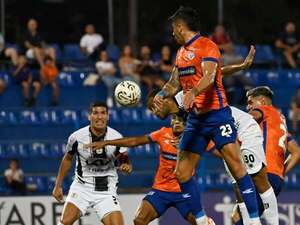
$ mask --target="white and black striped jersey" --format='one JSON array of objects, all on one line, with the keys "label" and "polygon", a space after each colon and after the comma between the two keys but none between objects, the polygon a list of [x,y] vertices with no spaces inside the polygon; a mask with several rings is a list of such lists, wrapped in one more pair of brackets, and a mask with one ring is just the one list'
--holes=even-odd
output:
[{"label": "white and black striped jersey", "polygon": [[76,131],[70,135],[66,148],[67,153],[72,155],[76,155],[76,160],[75,179],[79,182],[83,183],[97,186],[102,185],[103,189],[116,187],[118,182],[118,178],[116,164],[116,158],[119,153],[123,153],[127,151],[127,148],[111,146],[106,146],[105,148],[94,151],[89,148],[85,148],[84,145],[89,144],[96,141],[105,140],[112,140],[122,138],[122,135],[117,131],[107,126],[106,134],[101,137],[96,137],[91,131],[89,125]]}]

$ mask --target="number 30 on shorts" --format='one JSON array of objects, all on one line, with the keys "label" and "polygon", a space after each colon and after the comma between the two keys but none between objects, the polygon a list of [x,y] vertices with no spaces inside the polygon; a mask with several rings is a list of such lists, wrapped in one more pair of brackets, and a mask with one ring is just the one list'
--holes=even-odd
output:
[{"label": "number 30 on shorts", "polygon": [[221,126],[220,125],[221,135],[226,137],[230,137],[230,136],[232,133],[232,129],[230,124],[226,124]]}]

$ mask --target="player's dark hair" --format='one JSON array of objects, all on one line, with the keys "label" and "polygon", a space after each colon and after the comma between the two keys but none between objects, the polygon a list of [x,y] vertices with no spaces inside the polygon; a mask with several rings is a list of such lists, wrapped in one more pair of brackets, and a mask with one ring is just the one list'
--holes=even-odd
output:
[{"label": "player's dark hair", "polygon": [[263,96],[269,98],[271,101],[273,98],[274,94],[272,90],[267,86],[260,86],[255,88],[254,88],[248,91],[246,95],[248,97],[254,97]]},{"label": "player's dark hair", "polygon": [[15,162],[17,164],[17,168],[19,168],[19,160],[16,158],[11,158],[10,162]]},{"label": "player's dark hair", "polygon": [[90,104],[89,111],[89,115],[91,113],[93,108],[96,107],[104,107],[108,113],[108,107],[106,103],[104,102],[99,102],[101,101],[97,102],[94,102]]},{"label": "player's dark hair", "polygon": [[199,31],[200,29],[200,17],[198,11],[190,7],[186,7],[180,6],[180,7],[170,18],[169,16],[169,20],[173,22],[178,19],[180,19],[185,22],[189,29],[193,31]]}]

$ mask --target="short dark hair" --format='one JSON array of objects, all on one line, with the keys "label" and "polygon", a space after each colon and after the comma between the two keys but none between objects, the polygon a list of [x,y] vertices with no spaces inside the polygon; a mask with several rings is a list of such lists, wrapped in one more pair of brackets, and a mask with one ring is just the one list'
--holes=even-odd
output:
[{"label": "short dark hair", "polygon": [[96,107],[104,107],[108,113],[108,107],[106,103],[104,102],[98,101],[100,102],[94,102],[90,104],[89,109],[89,113],[91,113],[93,108]]},{"label": "short dark hair", "polygon": [[248,91],[246,95],[248,97],[253,97],[264,96],[270,99],[271,101],[273,98],[274,94],[272,90],[267,86],[260,86],[255,88],[254,88]]},{"label": "short dark hair", "polygon": [[200,17],[198,11],[190,7],[186,7],[180,6],[180,8],[168,19],[173,22],[178,19],[180,19],[184,21],[190,30],[195,31],[199,31],[200,29]]}]

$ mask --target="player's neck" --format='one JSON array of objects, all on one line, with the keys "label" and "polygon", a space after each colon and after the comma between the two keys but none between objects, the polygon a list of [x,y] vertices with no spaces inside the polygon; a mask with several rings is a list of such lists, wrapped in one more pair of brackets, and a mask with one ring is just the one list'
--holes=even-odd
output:
[{"label": "player's neck", "polygon": [[190,41],[197,33],[198,35],[198,32],[192,31],[186,31],[183,35],[185,42],[186,43]]},{"label": "player's neck", "polygon": [[106,130],[106,128],[100,129],[96,129],[92,127],[90,127],[90,129],[93,134],[94,135],[98,137],[103,136],[105,134]]}]

